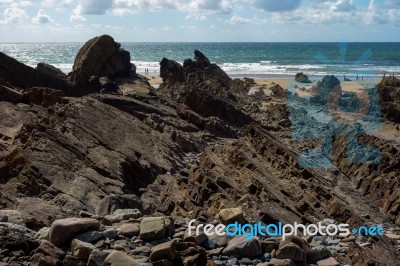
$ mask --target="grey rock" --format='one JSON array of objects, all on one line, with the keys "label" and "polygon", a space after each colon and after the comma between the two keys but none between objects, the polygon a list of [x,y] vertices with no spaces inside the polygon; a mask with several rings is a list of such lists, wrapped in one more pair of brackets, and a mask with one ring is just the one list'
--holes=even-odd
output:
[{"label": "grey rock", "polygon": [[235,237],[229,241],[227,247],[222,251],[222,255],[239,255],[243,257],[249,257],[247,258],[257,257],[262,254],[262,251],[260,243],[257,237],[252,238],[251,240],[247,240],[245,236],[237,236]]},{"label": "grey rock", "polygon": [[103,266],[105,260],[110,254],[109,252],[97,250],[93,250],[89,257],[87,266]]},{"label": "grey rock", "polygon": [[95,243],[95,242],[106,238],[106,236],[103,232],[95,231],[90,231],[79,235],[76,237],[74,238],[76,239],[84,242],[91,243]]},{"label": "grey rock", "polygon": [[296,262],[305,262],[307,261],[306,254],[303,249],[302,249],[297,245],[294,243],[291,242],[282,247],[278,250],[276,255],[278,259],[288,259],[292,260]]},{"label": "grey rock", "polygon": [[109,220],[113,223],[115,223],[120,222],[124,220],[135,219],[142,217],[142,213],[137,209],[119,209],[115,211],[114,211],[112,215],[107,215],[105,218]]}]

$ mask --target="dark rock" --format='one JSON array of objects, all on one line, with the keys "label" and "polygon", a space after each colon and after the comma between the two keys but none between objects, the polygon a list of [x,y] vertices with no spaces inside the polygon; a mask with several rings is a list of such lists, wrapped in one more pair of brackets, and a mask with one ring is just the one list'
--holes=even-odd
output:
[{"label": "dark rock", "polygon": [[58,79],[65,80],[67,79],[67,75],[59,69],[49,64],[43,63],[38,63],[36,69],[37,70],[43,73]]},{"label": "dark rock", "polygon": [[248,237],[244,236],[237,236],[228,242],[228,243],[227,247],[222,251],[222,255],[228,255],[226,256],[235,255],[239,255],[243,257],[251,258],[260,256],[262,253],[261,246],[259,240],[255,237],[250,240],[245,239]]},{"label": "dark rock", "polygon": [[96,208],[96,214],[101,216],[105,216],[114,213],[116,210],[121,209],[138,209],[143,213],[147,214],[149,210],[149,206],[145,204],[135,195],[130,195],[126,194],[128,195],[110,195],[103,198],[98,204]]},{"label": "dark rock", "polygon": [[91,254],[90,255],[87,266],[103,266],[104,264],[105,259],[107,258],[110,253],[108,252],[97,250],[93,250]]},{"label": "dark rock", "polygon": [[130,61],[130,54],[128,51],[121,49],[119,44],[115,42],[111,36],[105,35],[94,38],[85,43],[85,44],[79,51],[75,59],[73,67],[73,71],[71,74],[71,79],[73,83],[81,85],[87,85],[91,76],[112,78],[121,75],[127,75],[132,68],[132,65]]},{"label": "dark rock", "polygon": [[44,87],[62,91],[68,93],[70,90],[70,85],[65,81],[34,69],[0,52],[0,75],[2,82],[6,82],[17,88],[24,89],[35,87]]},{"label": "dark rock", "polygon": [[64,266],[85,266],[86,264],[82,262],[79,258],[72,256],[68,255],[64,258],[63,265]]},{"label": "dark rock", "polygon": [[308,78],[307,74],[306,76],[302,71],[301,73],[297,73],[295,77],[296,82],[303,83],[312,83]]}]

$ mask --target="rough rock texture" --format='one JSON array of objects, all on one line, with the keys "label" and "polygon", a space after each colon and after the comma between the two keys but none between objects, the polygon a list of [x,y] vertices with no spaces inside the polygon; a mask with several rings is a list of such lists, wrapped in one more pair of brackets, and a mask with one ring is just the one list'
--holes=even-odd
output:
[{"label": "rough rock texture", "polygon": [[[86,230],[103,232],[109,239],[96,239],[92,244],[105,250],[121,251],[108,258],[105,265],[118,265],[120,259],[135,266],[140,259],[148,260],[149,248],[166,242],[165,237],[183,240],[177,243],[174,261],[162,259],[159,265],[186,263],[190,265],[205,265],[207,260],[224,260],[223,256],[219,257],[227,245],[234,253],[256,258],[238,258],[237,263],[244,264],[260,258],[263,263],[278,252],[280,240],[268,238],[251,242],[258,247],[247,253],[245,242],[222,241],[219,249],[203,236],[203,241],[185,241],[185,219],[195,219],[203,223],[213,222],[224,209],[241,209],[245,215],[246,222],[282,223],[315,223],[327,218],[354,226],[383,224],[389,235],[399,235],[395,225],[400,225],[399,200],[400,153],[396,118],[384,109],[397,99],[396,89],[391,89],[386,85],[379,90],[383,103],[384,122],[393,126],[393,136],[386,132],[361,134],[358,141],[379,147],[382,157],[379,164],[351,164],[347,163],[346,138],[336,137],[333,146],[333,167],[329,169],[305,169],[299,166],[298,159],[301,152],[319,145],[317,141],[294,141],[291,134],[294,126],[290,121],[287,95],[281,87],[262,88],[254,95],[247,95],[251,81],[233,81],[217,66],[210,63],[202,53],[196,51],[194,60],[186,60],[183,66],[166,59],[161,62],[161,71],[164,82],[159,91],[147,93],[130,93],[128,97],[120,94],[112,84],[113,80],[104,80],[104,86],[112,91],[71,98],[60,96],[61,100],[47,105],[42,100],[27,102],[22,100],[25,92],[40,85],[30,85],[25,89],[11,78],[0,81],[0,209],[15,210],[21,213],[27,227],[36,230],[49,226],[57,219],[81,216],[94,218],[100,226]],[[360,237],[329,245],[340,264],[371,263],[394,266],[400,260],[395,237]],[[0,223],[0,257],[8,262],[15,250],[17,258],[23,258],[21,251],[30,259],[43,263],[41,257],[50,257],[55,265],[63,262],[66,256],[53,247],[32,254],[42,243],[34,238],[36,232],[9,223]],[[158,231],[156,239],[119,239],[117,229],[125,222],[108,220],[107,216],[119,209],[137,209],[146,217],[132,216],[127,223],[142,224],[149,217],[164,217],[160,226],[150,226],[146,231]],[[313,91],[325,100],[330,90],[341,85],[329,75]],[[66,240],[63,252],[70,252],[69,241],[78,236],[81,230]],[[140,254],[136,261],[125,255],[131,252]],[[283,261],[281,265],[293,265],[293,261]],[[2,69],[3,74],[15,69]],[[67,261],[73,261],[74,257],[69,256]]]},{"label": "rough rock texture", "polygon": [[73,83],[78,83],[85,86],[91,76],[96,76],[101,77],[105,76],[111,78],[120,75],[127,75],[133,66],[130,61],[130,52],[120,48],[120,44],[116,43],[112,37],[107,35],[101,35],[103,36],[96,37],[88,41],[80,50],[75,60],[71,79]]},{"label": "rough rock texture", "polygon": [[378,86],[379,93],[381,102],[381,106],[382,112],[386,119],[392,121],[396,123],[400,123],[400,80],[395,77],[385,77]]},{"label": "rough rock texture", "polygon": [[0,86],[1,88],[1,83],[6,82],[12,84],[12,86],[17,87],[23,89],[35,87],[45,87],[63,91],[69,91],[69,85],[66,81],[47,73],[44,73],[35,69],[25,65],[10,57],[0,52],[0,75],[1,79]]}]

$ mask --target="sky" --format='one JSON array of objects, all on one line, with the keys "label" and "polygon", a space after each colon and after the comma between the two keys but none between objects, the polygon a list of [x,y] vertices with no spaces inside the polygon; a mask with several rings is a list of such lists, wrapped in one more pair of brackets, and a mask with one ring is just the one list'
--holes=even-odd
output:
[{"label": "sky", "polygon": [[0,42],[81,42],[102,34],[111,34],[117,41],[124,42],[279,42],[354,41],[366,42],[371,41],[400,41],[400,0],[233,0],[19,0],[0,0]]}]

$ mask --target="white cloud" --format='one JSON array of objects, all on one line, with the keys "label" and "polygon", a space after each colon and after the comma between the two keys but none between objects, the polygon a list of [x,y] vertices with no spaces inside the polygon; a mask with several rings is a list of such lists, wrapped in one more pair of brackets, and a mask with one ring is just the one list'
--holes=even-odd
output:
[{"label": "white cloud", "polygon": [[70,17],[70,21],[73,22],[82,22],[86,21],[85,17],[83,17],[82,12],[82,7],[80,4],[76,6],[73,11]]},{"label": "white cloud", "polygon": [[265,10],[265,11],[276,12],[291,11],[297,9],[300,5],[302,1],[300,0],[283,0],[285,1],[279,0],[255,0],[253,5],[257,8]]},{"label": "white cloud", "polygon": [[[120,16],[127,14],[132,14],[146,11],[155,12],[169,10],[177,10],[188,13],[188,17],[203,20],[210,14],[232,14],[233,8],[229,0],[194,0],[190,1],[180,0],[150,0],[152,1],[144,0],[87,0],[85,1],[78,2],[74,10],[71,20],[76,21],[82,21],[82,18],[87,15],[95,15],[110,14]],[[77,1],[71,0],[65,0],[61,3],[63,7],[74,3]]]},{"label": "white cloud", "polygon": [[53,19],[49,16],[42,10],[40,9],[35,17],[32,18],[32,23],[35,24],[40,25],[44,25],[53,22]]},{"label": "white cloud", "polygon": [[8,24],[19,23],[26,19],[28,17],[25,11],[22,9],[15,7],[8,7],[10,8],[6,8],[3,13],[4,19],[5,20],[0,20],[0,24]]},{"label": "white cloud", "polygon": [[245,18],[235,15],[230,18],[230,19],[225,21],[225,23],[233,25],[242,24],[265,24],[269,22],[269,20],[267,19],[261,19],[256,16],[255,16],[252,18]]}]

